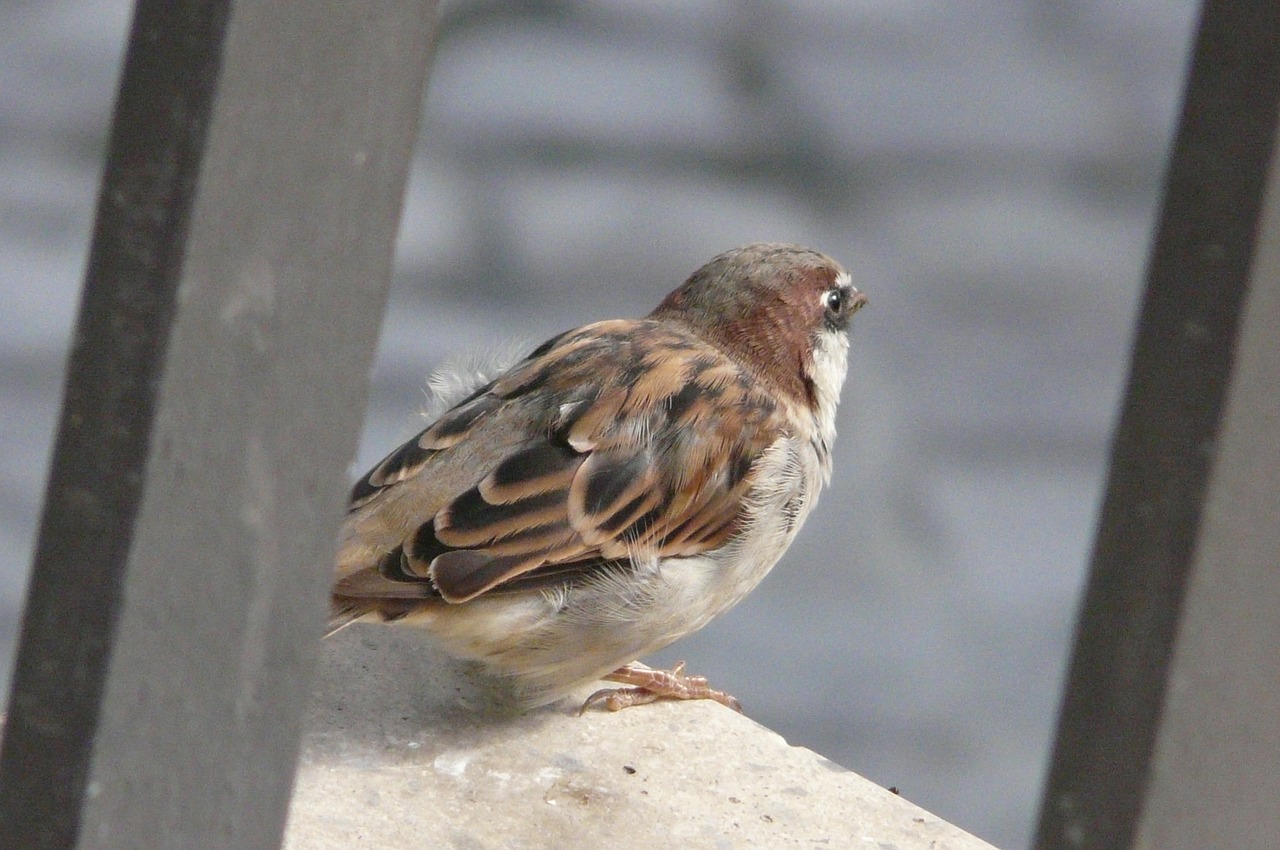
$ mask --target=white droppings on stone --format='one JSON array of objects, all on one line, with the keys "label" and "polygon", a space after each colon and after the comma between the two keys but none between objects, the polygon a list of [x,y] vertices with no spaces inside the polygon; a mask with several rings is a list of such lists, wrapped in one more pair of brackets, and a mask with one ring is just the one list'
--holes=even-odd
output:
[{"label": "white droppings on stone", "polygon": [[432,764],[433,768],[440,773],[457,778],[463,776],[472,757],[470,752],[446,752],[436,757]]},{"label": "white droppings on stone", "polygon": [[563,777],[563,771],[557,768],[551,767],[543,767],[536,772],[534,778],[535,783],[541,786],[548,786]]}]

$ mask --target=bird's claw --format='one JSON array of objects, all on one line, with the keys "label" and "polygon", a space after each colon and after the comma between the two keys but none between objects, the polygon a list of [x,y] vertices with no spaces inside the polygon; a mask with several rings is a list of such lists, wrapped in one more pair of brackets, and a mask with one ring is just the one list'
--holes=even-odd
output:
[{"label": "bird's claw", "polygon": [[637,662],[623,666],[603,678],[607,680],[630,686],[623,688],[607,688],[596,691],[587,698],[579,712],[580,716],[589,709],[601,706],[610,711],[618,711],[624,708],[651,703],[663,699],[688,700],[711,699],[739,713],[743,711],[740,702],[730,694],[711,688],[705,677],[684,675],[685,662],[681,661],[671,671],[655,670]]}]

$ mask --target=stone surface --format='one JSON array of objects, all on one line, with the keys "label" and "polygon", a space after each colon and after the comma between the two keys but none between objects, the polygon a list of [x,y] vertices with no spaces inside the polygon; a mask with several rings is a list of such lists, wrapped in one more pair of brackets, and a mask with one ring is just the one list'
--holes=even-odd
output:
[{"label": "stone surface", "polygon": [[553,848],[606,846],[724,848],[751,847],[866,847],[878,850],[979,850],[991,846],[807,749],[789,746],[779,735],[715,703],[663,703],[612,713],[597,710],[578,717],[579,698],[525,714],[513,710],[507,690],[470,667],[442,657],[414,630],[357,624],[327,640],[312,704],[285,844],[286,850],[326,850],[342,848]]}]

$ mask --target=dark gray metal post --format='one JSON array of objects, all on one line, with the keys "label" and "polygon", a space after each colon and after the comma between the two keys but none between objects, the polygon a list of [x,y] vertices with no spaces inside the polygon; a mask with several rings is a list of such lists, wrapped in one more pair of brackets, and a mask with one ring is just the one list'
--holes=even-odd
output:
[{"label": "dark gray metal post", "polygon": [[[1272,0],[1204,4],[1136,339],[1128,390],[1114,443],[1109,480],[1036,846],[1042,850],[1150,848],[1276,847],[1280,766],[1262,754],[1274,752],[1280,705],[1276,568],[1280,561],[1276,391],[1276,212],[1262,212],[1278,203],[1272,184],[1280,89],[1280,6]],[[1179,809],[1174,800],[1220,806],[1208,832],[1183,828],[1204,806]],[[1224,764],[1253,746],[1234,775]],[[1268,799],[1267,812],[1242,807],[1248,799]],[[1246,740],[1266,729],[1270,742]],[[1240,796],[1243,782],[1259,785]]]},{"label": "dark gray metal post", "polygon": [[1240,850],[1274,850],[1280,846],[1280,171],[1274,160],[1228,396],[1207,493],[1200,534],[1183,606],[1147,790],[1134,846],[1150,850],[1195,850],[1218,847]]},{"label": "dark gray metal post", "polygon": [[280,2],[269,0],[139,0],[130,37],[24,622],[0,761],[0,848],[269,848],[280,842],[330,566],[332,543],[364,403],[435,22],[431,0]]}]

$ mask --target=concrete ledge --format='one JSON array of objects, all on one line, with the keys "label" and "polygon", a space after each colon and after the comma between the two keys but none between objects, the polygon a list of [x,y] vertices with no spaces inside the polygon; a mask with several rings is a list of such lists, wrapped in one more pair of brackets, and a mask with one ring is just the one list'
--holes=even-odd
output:
[{"label": "concrete ledge", "polygon": [[990,850],[990,846],[809,750],[790,746],[776,733],[712,703],[670,703],[576,716],[579,700],[520,715],[512,710],[505,690],[468,666],[443,658],[414,630],[356,624],[327,641],[306,732],[285,845],[288,850],[334,850],[350,848],[550,848],[632,846],[710,848],[814,846],[887,850]]}]

